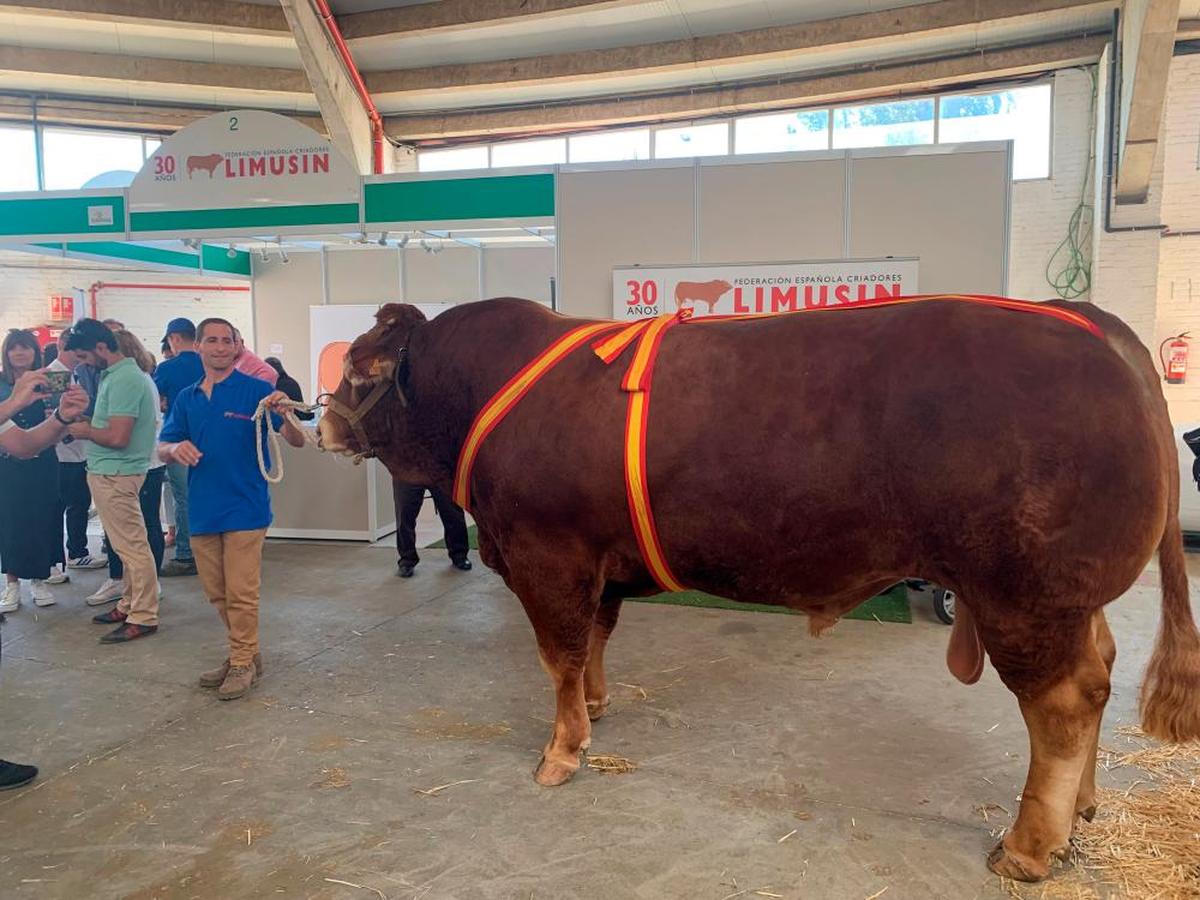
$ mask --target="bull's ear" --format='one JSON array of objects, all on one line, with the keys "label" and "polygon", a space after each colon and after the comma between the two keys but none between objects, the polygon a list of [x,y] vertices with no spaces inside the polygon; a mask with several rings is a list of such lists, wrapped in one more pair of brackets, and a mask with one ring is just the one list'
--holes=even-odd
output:
[{"label": "bull's ear", "polygon": [[425,315],[417,307],[407,304],[389,303],[382,306],[376,313],[376,319],[377,325],[390,331],[394,329],[407,333],[417,324],[427,321]]},{"label": "bull's ear", "polygon": [[353,384],[360,385],[394,378],[400,348],[405,347],[414,328],[428,320],[417,307],[406,304],[390,303],[382,306],[376,313],[376,326],[353,343],[345,358],[343,375]]}]

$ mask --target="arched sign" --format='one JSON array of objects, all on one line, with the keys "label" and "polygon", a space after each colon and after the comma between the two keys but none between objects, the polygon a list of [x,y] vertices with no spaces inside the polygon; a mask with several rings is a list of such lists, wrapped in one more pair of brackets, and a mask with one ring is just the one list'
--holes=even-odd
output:
[{"label": "arched sign", "polygon": [[252,231],[257,225],[280,221],[281,210],[294,210],[294,216],[285,215],[289,225],[357,224],[359,216],[360,180],[356,168],[323,135],[280,114],[251,110],[239,110],[214,114],[185,127],[167,140],[151,155],[128,189],[132,232],[169,232],[185,226],[190,230]]}]

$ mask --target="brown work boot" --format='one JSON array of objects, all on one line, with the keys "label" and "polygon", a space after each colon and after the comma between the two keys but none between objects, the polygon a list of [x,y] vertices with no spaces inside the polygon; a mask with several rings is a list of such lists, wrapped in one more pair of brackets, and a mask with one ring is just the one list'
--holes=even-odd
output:
[{"label": "brown work boot", "polygon": [[217,690],[219,700],[230,700],[240,698],[248,692],[256,679],[256,671],[254,665],[230,665],[224,681]]},{"label": "brown work boot", "polygon": [[[224,682],[230,667],[230,662],[227,657],[219,667],[202,673],[199,678],[199,686],[210,689],[220,687]],[[255,680],[262,676],[264,672],[261,653],[254,654]]]}]

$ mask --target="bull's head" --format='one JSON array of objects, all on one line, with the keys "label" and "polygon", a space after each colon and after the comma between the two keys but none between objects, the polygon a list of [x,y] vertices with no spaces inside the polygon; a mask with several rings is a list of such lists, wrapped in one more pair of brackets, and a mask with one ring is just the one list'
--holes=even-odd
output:
[{"label": "bull's head", "polygon": [[406,404],[407,350],[412,333],[427,320],[422,312],[414,306],[392,303],[380,308],[376,315],[376,326],[353,341],[344,359],[343,376],[319,424],[320,446],[326,450],[354,455],[376,455],[381,449],[394,443],[396,417]]}]

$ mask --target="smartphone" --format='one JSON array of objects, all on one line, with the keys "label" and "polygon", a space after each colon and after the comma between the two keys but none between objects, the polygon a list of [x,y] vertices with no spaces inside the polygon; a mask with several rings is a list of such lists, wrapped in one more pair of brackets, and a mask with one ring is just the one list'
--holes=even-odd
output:
[{"label": "smartphone", "polygon": [[48,371],[44,373],[47,379],[51,393],[60,395],[68,389],[71,383],[71,377],[72,373],[68,371]]}]

